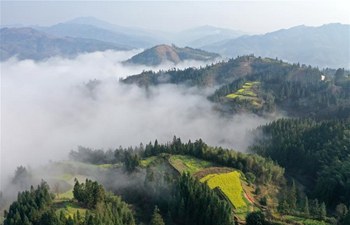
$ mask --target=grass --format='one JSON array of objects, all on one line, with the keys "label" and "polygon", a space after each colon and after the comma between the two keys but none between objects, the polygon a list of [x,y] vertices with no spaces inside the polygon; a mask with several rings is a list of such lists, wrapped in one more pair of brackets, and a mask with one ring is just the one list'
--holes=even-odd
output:
[{"label": "grass", "polygon": [[0,216],[0,224],[3,224],[4,218],[5,217]]},{"label": "grass", "polygon": [[71,180],[70,179],[74,176],[72,174],[66,173],[64,174],[63,174],[58,178],[65,181]]},{"label": "grass", "polygon": [[73,199],[74,195],[73,197],[73,188],[71,189],[66,192],[59,195],[60,199]]},{"label": "grass", "polygon": [[201,169],[207,167],[213,166],[214,165],[210,162],[198,159],[194,157],[181,155],[175,155],[171,157],[170,156],[169,162],[172,166],[182,174],[184,172],[188,172],[191,174],[192,174]]},{"label": "grass", "polygon": [[58,210],[56,212],[58,216],[62,210],[66,217],[67,219],[70,215],[73,219],[73,215],[79,211],[82,216],[84,216],[86,211],[86,209],[79,206],[78,204],[71,201],[64,201],[66,202],[61,202],[55,203],[55,206]]},{"label": "grass", "polygon": [[330,224],[323,221],[316,220],[310,219],[294,216],[286,215],[288,216],[284,216],[285,219],[298,222],[301,222],[305,225],[327,225]]},{"label": "grass", "polygon": [[153,157],[149,157],[143,160],[141,160],[141,165],[144,167],[146,167],[155,160],[157,159],[157,156],[151,156]]},{"label": "grass", "polygon": [[208,186],[212,189],[219,187],[233,205],[237,211],[241,208],[246,208],[247,204],[243,196],[243,189],[241,185],[240,178],[240,173],[236,171],[233,172],[221,174],[212,174],[208,175],[200,180],[202,182],[206,182]]},{"label": "grass", "polygon": [[68,161],[62,161],[64,162],[59,162],[63,165],[70,165],[76,167],[90,169],[97,169],[95,168],[102,169],[110,169],[114,167],[118,167],[120,165],[118,164],[105,164],[97,165],[84,163],[80,162]]}]

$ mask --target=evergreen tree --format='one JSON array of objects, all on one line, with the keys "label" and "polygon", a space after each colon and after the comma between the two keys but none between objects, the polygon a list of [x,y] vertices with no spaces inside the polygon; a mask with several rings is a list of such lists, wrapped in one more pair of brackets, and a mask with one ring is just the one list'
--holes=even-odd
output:
[{"label": "evergreen tree", "polygon": [[165,225],[165,224],[162,217],[159,213],[159,210],[157,206],[156,205],[153,213],[152,218],[150,225]]},{"label": "evergreen tree", "polygon": [[305,200],[303,210],[304,215],[308,217],[310,215],[309,210],[308,198],[306,195]]},{"label": "evergreen tree", "polygon": [[326,219],[326,212],[327,214],[326,210],[326,206],[324,202],[322,202],[322,203],[319,210],[319,219],[324,220]]},{"label": "evergreen tree", "polygon": [[320,214],[320,209],[318,201],[318,199],[315,199],[313,202],[313,204],[311,210],[311,214],[313,217],[314,218],[318,218]]},{"label": "evergreen tree", "polygon": [[170,211],[168,211],[165,219],[165,224],[168,225],[173,225],[173,222],[172,217]]},{"label": "evergreen tree", "polygon": [[264,225],[266,224],[265,217],[263,213],[259,211],[260,212],[253,212],[247,215],[246,220],[246,225]]},{"label": "evergreen tree", "polygon": [[296,189],[295,182],[293,179],[292,184],[292,185],[289,191],[288,198],[288,200],[287,200],[290,210],[296,210],[297,207],[296,202],[297,204],[297,200]]}]

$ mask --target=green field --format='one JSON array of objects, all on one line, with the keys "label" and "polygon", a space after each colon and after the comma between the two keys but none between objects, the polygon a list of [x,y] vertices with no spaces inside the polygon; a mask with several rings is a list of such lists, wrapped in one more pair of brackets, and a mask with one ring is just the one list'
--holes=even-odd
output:
[{"label": "green field", "polygon": [[225,97],[230,98],[237,98],[241,99],[252,100],[253,102],[252,104],[255,106],[260,106],[260,104],[256,101],[258,100],[257,95],[252,89],[254,87],[255,87],[261,83],[259,82],[246,82],[242,87],[242,88],[237,91],[237,92],[229,94]]},{"label": "green field", "polygon": [[155,160],[157,159],[157,156],[153,156],[149,157],[145,159],[141,160],[141,165],[144,167],[146,167]]},{"label": "green field", "polygon": [[65,214],[67,218],[70,216],[73,218],[73,214],[77,213],[78,210],[82,216],[84,216],[86,211],[86,209],[81,207],[77,204],[71,201],[64,201],[60,202],[53,203],[55,204],[54,207],[58,209],[56,212],[58,216],[62,210],[64,214]]},{"label": "green field", "polygon": [[60,199],[73,199],[73,188],[71,189],[66,192],[59,195]]},{"label": "green field", "polygon": [[240,178],[240,173],[236,171],[233,172],[221,174],[212,174],[208,175],[200,180],[202,182],[206,182],[208,186],[212,189],[219,187],[235,208],[237,210],[241,208],[246,208],[247,204],[243,196],[243,189],[241,185]]},{"label": "green field", "polygon": [[301,222],[305,225],[328,225],[330,224],[323,221],[309,219],[295,216],[290,216],[288,215],[283,217],[287,220],[289,220],[297,222]]},{"label": "green field", "polygon": [[188,172],[191,174],[192,174],[201,169],[204,168],[209,167],[214,165],[210,162],[198,159],[194,157],[190,156],[179,155],[175,155],[171,157],[170,156],[169,162],[180,174],[183,172]]}]

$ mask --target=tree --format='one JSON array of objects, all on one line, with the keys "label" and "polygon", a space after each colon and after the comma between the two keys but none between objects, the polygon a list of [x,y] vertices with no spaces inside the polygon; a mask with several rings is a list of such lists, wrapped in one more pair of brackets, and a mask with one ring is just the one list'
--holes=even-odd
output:
[{"label": "tree", "polygon": [[30,185],[31,175],[25,167],[21,166],[19,167],[17,167],[14,177],[12,179],[12,183],[19,186],[22,190],[23,189]]},{"label": "tree", "polygon": [[165,224],[168,225],[173,225],[173,222],[172,217],[170,211],[168,211],[165,219]]},{"label": "tree", "polygon": [[259,211],[260,212],[253,212],[249,214],[248,215],[246,218],[246,225],[264,225],[266,224],[265,217],[263,213]]},{"label": "tree", "polygon": [[297,200],[296,189],[295,182],[293,179],[292,184],[292,185],[289,191],[288,197],[288,201],[287,201],[289,205],[290,210],[295,210],[297,206],[296,207]]},{"label": "tree", "polygon": [[310,213],[309,214],[309,209],[308,198],[306,195],[305,200],[303,210],[304,215],[308,217]]},{"label": "tree", "polygon": [[319,215],[320,210],[319,206],[318,199],[315,199],[313,202],[313,204],[311,210],[311,215],[315,218],[317,218]]},{"label": "tree", "polygon": [[154,212],[152,216],[152,219],[150,225],[165,225],[165,224],[161,215],[159,214],[159,210],[157,206],[155,206]]},{"label": "tree", "polygon": [[326,206],[324,202],[323,201],[320,207],[319,213],[319,217],[321,220],[325,220],[326,218]]},{"label": "tree", "polygon": [[53,185],[53,190],[59,200],[60,187],[60,183],[59,182],[55,182]]}]

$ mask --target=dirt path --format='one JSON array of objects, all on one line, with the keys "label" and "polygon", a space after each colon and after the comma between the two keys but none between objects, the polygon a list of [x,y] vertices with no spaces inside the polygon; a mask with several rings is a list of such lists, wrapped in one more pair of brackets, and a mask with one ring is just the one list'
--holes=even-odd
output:
[{"label": "dirt path", "polygon": [[248,195],[244,189],[243,189],[244,191],[244,195],[247,200],[252,204],[254,205],[255,204],[254,201],[254,199],[253,201],[249,195]]}]

